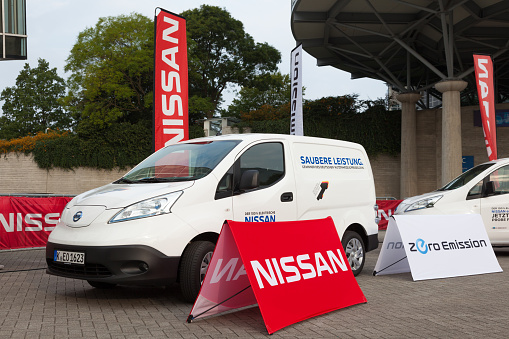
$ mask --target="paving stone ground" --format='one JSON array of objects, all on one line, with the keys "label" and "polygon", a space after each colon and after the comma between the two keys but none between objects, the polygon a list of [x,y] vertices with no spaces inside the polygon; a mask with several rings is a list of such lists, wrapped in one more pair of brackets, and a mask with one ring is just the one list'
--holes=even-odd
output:
[{"label": "paving stone ground", "polygon": [[[177,286],[162,288],[123,287],[107,290],[94,289],[84,281],[50,276],[45,273],[45,253],[43,249],[32,250],[0,251],[0,264],[5,266],[0,271],[0,338],[259,338],[268,337],[259,309],[255,307],[219,316],[198,320],[190,324],[185,322],[192,305],[181,301]],[[410,273],[385,276],[371,276],[380,250],[368,253],[364,271],[356,278],[369,303],[328,313],[285,328],[273,334],[272,338],[509,338],[509,249],[495,249],[497,258],[504,272],[491,274],[413,282]]]}]

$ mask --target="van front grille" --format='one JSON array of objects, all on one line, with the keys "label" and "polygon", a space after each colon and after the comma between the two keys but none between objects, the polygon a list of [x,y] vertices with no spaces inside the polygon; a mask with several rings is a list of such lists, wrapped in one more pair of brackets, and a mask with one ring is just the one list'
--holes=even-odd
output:
[{"label": "van front grille", "polygon": [[55,262],[51,259],[47,257],[47,264],[50,272],[58,275],[78,277],[107,277],[112,276],[111,272],[104,265],[98,264],[90,264],[81,265],[71,264],[67,264]]}]

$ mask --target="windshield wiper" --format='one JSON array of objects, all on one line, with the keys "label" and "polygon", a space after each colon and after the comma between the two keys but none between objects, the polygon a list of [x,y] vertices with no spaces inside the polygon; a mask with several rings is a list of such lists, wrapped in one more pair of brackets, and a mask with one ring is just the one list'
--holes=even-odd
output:
[{"label": "windshield wiper", "polygon": [[113,184],[125,183],[130,184],[134,183],[133,181],[123,177],[119,179],[118,180],[113,182]]},{"label": "windshield wiper", "polygon": [[137,183],[141,182],[146,183],[156,183],[167,182],[172,181],[172,179],[166,178],[148,177],[144,178],[142,178],[135,181]]},{"label": "windshield wiper", "polygon": [[169,178],[147,177],[136,180],[131,180],[124,177],[123,177],[112,183],[116,184],[123,183],[131,184],[144,183],[157,183],[172,182],[185,181],[194,180],[194,178],[192,177],[181,177]]}]

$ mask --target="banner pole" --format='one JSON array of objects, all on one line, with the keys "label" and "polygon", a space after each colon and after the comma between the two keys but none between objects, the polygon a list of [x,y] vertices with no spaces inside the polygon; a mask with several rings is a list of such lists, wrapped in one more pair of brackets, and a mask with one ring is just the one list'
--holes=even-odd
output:
[{"label": "banner pole", "polygon": [[152,126],[152,152],[156,152],[156,145],[155,141],[156,133],[156,129],[155,125],[156,121],[155,119],[156,113],[156,107],[155,102],[156,96],[155,91],[156,93],[156,52],[157,36],[156,38],[157,30],[157,15],[158,9],[161,10],[159,7],[156,7],[154,11],[154,36],[153,59],[154,64],[153,77],[153,106],[152,119],[153,117]]},{"label": "banner pole", "polygon": [[191,314],[189,315],[187,319],[187,323],[191,323],[192,321],[193,320],[222,304],[238,295],[248,289],[248,288],[252,286],[250,285],[230,297],[215,305],[206,310],[195,316],[194,316]]},{"label": "banner pole", "polygon": [[377,276],[375,275],[377,274],[396,264],[403,260],[407,258],[407,256],[404,257],[397,261],[378,271],[374,270],[373,272],[373,276]]}]

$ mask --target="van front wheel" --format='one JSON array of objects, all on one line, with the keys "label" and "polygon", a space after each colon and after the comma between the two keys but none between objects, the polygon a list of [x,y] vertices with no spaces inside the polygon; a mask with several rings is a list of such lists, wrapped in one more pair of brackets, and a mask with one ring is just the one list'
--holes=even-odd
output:
[{"label": "van front wheel", "polygon": [[184,252],[182,259],[180,270],[180,287],[183,299],[187,302],[193,303],[198,295],[199,291],[204,280],[207,269],[211,261],[215,246],[212,242],[206,241],[197,241],[190,244],[189,245]]},{"label": "van front wheel", "polygon": [[364,243],[362,239],[358,233],[351,231],[346,231],[344,235],[342,240],[342,244],[344,248],[346,257],[349,263],[353,273],[356,277],[362,270],[364,265],[365,259],[365,254]]}]

